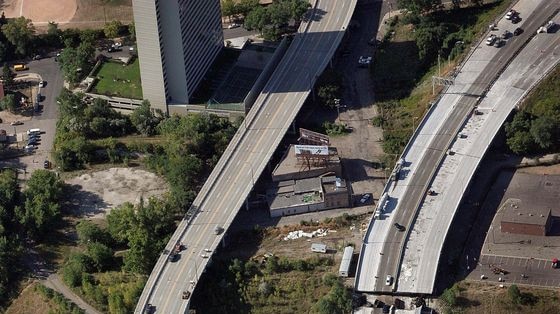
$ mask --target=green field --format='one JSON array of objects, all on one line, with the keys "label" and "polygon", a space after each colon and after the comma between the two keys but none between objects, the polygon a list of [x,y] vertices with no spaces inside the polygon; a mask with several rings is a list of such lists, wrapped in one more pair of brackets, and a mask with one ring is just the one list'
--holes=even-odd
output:
[{"label": "green field", "polygon": [[99,70],[97,76],[99,80],[91,92],[105,95],[121,97],[125,98],[142,99],[142,93],[138,57],[132,63],[126,66],[119,62],[115,62],[109,61],[104,63]]}]

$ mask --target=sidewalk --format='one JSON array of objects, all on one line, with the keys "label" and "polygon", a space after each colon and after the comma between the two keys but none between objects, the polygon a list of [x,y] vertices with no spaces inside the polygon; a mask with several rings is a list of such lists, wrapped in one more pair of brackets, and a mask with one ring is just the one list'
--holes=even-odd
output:
[{"label": "sidewalk", "polygon": [[62,294],[68,299],[74,303],[88,314],[103,314],[97,310],[84,301],[77,295],[72,291],[60,280],[59,276],[55,273],[50,275],[46,280],[41,281],[44,285]]}]

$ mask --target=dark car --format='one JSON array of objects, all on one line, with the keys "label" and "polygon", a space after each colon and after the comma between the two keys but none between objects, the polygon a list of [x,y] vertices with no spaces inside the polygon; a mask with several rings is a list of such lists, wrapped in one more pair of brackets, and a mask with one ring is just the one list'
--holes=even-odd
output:
[{"label": "dark car", "polygon": [[174,262],[178,260],[178,254],[174,253],[170,253],[168,257],[168,261],[170,262]]},{"label": "dark car", "polygon": [[156,307],[151,304],[147,304],[145,309],[143,313],[146,314],[150,314],[154,313],[155,309],[155,308]]},{"label": "dark car", "polygon": [[38,141],[37,139],[28,139],[28,140],[27,144],[30,145],[36,145]]},{"label": "dark car", "polygon": [[51,165],[50,161],[49,160],[45,160],[44,163],[44,169],[50,169]]},{"label": "dark car", "polygon": [[403,232],[401,231],[405,231],[405,227],[401,225],[398,223],[394,223],[395,229],[396,227],[399,231]]},{"label": "dark car", "polygon": [[511,17],[511,22],[514,24],[516,24],[520,22],[521,20],[521,18],[517,15],[515,15]]},{"label": "dark car", "polygon": [[524,31],[523,29],[518,27],[518,28],[515,29],[513,33],[514,36],[517,36],[523,33]]}]

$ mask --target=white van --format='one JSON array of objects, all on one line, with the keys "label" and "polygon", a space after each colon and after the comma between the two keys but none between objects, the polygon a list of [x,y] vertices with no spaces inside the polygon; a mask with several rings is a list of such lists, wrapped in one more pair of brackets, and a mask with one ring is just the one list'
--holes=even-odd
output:
[{"label": "white van", "polygon": [[42,131],[38,128],[34,129],[30,129],[27,131],[27,135],[36,134],[40,134],[41,132]]}]

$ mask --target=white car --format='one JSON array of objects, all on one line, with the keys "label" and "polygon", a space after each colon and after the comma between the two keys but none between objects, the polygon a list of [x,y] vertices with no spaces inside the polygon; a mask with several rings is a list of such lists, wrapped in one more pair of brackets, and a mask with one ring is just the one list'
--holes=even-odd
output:
[{"label": "white car", "polygon": [[370,199],[371,195],[372,194],[367,193],[369,194],[364,194],[360,201],[360,203],[364,204],[365,203]]},{"label": "white car", "polygon": [[393,279],[391,275],[387,275],[386,280],[386,285],[389,286],[393,283],[392,282]]},{"label": "white car", "polygon": [[228,29],[232,29],[240,27],[240,24],[234,23],[230,24],[230,26],[229,24]]},{"label": "white car", "polygon": [[486,41],[486,45],[492,46],[496,40],[497,38],[498,37],[494,34],[493,34],[489,36]]},{"label": "white car", "polygon": [[369,65],[371,63],[372,59],[372,57],[370,57],[360,56],[358,62],[361,65]]},{"label": "white car", "polygon": [[42,79],[39,83],[39,87],[42,88],[46,87],[45,86],[45,83]]},{"label": "white car", "polygon": [[507,20],[511,20],[513,16],[514,16],[518,14],[518,12],[512,9],[513,10],[511,10],[507,13],[505,17]]}]

